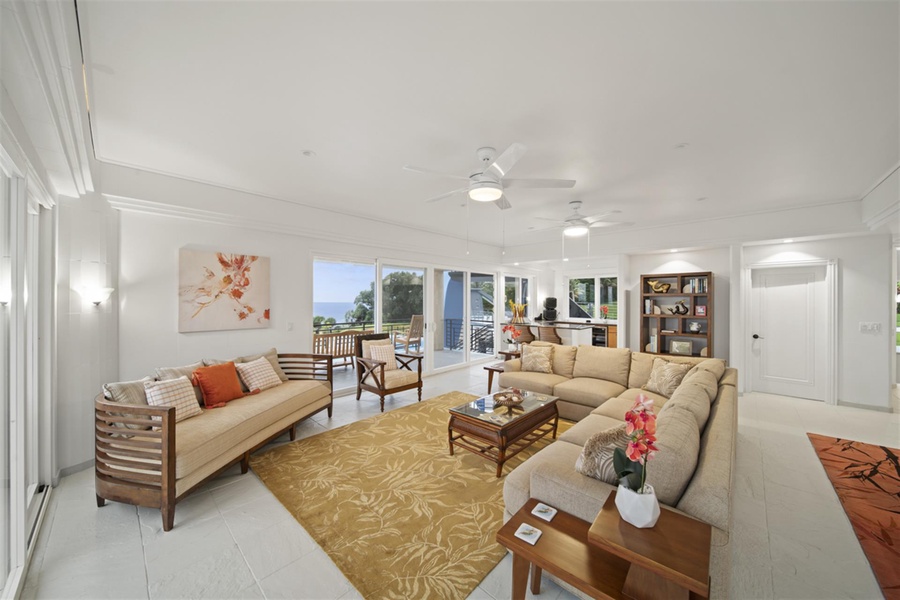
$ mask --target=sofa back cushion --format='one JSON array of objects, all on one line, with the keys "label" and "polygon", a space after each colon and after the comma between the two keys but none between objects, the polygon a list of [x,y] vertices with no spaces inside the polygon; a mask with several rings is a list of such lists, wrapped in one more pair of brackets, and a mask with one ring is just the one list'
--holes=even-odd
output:
[{"label": "sofa back cushion", "polygon": [[682,407],[674,406],[670,408],[667,403],[666,409],[659,412],[657,420],[657,454],[648,462],[646,481],[652,485],[659,501],[669,506],[676,506],[694,474],[700,450],[700,432],[694,415],[688,410]]},{"label": "sofa back cushion", "polygon": [[654,358],[680,364],[688,364],[693,366],[704,362],[707,360],[714,360],[720,362],[724,367],[724,362],[720,359],[707,359],[699,357],[679,356],[668,355],[664,357],[655,354],[638,352],[631,353],[631,360],[629,378],[627,385],[628,388],[641,388],[648,382],[653,366]]},{"label": "sofa back cushion", "polygon": [[690,381],[686,377],[682,384],[677,388],[663,408],[659,412],[660,416],[677,407],[689,411],[694,417],[699,431],[703,431],[710,413],[710,400],[705,385],[694,378]]},{"label": "sofa back cushion", "polygon": [[550,342],[535,341],[528,346],[550,346],[553,348],[552,355],[552,369],[554,374],[563,376],[569,378],[573,378],[573,372],[576,359],[577,347],[573,346],[554,344]]},{"label": "sofa back cushion", "polygon": [[[194,371],[199,368],[205,366],[201,360],[195,363],[178,367],[160,367],[156,369],[157,379],[161,381],[177,379],[181,377],[185,377],[190,381]],[[193,390],[198,404],[202,403],[202,393],[199,386],[193,386]]]},{"label": "sofa back cushion", "polygon": [[[155,381],[150,377],[145,377],[140,380],[122,382],[108,383],[103,385],[103,395],[106,400],[123,404],[141,405],[146,406],[148,403],[144,386],[145,383]],[[129,424],[124,424],[124,428],[141,430],[150,428],[139,425]],[[127,413],[121,413],[121,416],[132,416]]]},{"label": "sofa back cushion", "polygon": [[726,364],[724,360],[720,359],[705,359],[704,361],[697,363],[688,373],[688,377],[699,371],[706,371],[714,375],[716,381],[718,382],[724,373],[726,368]]},{"label": "sofa back cushion", "polygon": [[187,376],[182,376],[175,379],[159,381],[149,381],[144,384],[148,404],[154,406],[175,407],[175,422],[179,422],[202,413],[202,411],[194,393],[193,386]]},{"label": "sofa back cushion", "polygon": [[255,354],[239,357],[234,360],[235,363],[249,363],[261,357],[265,357],[272,367],[275,373],[283,383],[289,380],[279,363],[277,349],[273,347],[266,351],[258,354]]},{"label": "sofa back cushion", "polygon": [[551,346],[536,346],[530,344],[524,346],[522,350],[522,371],[550,374],[552,373],[552,357],[554,348]]},{"label": "sofa back cushion", "polygon": [[582,345],[577,348],[576,360],[573,371],[573,377],[588,377],[610,381],[624,386],[628,386],[631,351],[626,348],[607,348]]}]

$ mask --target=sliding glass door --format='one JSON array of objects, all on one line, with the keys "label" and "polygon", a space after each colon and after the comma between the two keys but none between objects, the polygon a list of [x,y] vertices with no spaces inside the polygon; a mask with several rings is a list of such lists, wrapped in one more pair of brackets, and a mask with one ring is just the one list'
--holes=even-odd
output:
[{"label": "sliding glass door", "polygon": [[465,285],[466,273],[462,271],[439,269],[434,270],[433,313],[436,324],[431,343],[434,358],[433,365],[435,369],[464,363],[466,361],[465,346],[467,339],[465,326],[466,318]]},{"label": "sliding glass door", "polygon": [[470,277],[470,324],[469,328],[471,360],[494,356],[495,322],[495,278],[494,274],[472,273]]},{"label": "sliding glass door", "polygon": [[382,330],[391,334],[399,352],[423,353],[425,346],[424,316],[425,300],[425,269],[421,268],[384,265],[382,269],[381,301],[382,305]]}]

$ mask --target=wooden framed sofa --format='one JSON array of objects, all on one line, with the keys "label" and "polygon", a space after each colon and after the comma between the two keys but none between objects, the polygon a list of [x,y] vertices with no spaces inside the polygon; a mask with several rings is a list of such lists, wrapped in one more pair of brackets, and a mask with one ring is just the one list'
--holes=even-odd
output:
[{"label": "wooden framed sofa", "polygon": [[[248,471],[250,453],[287,431],[293,441],[295,425],[324,409],[331,418],[333,408],[332,383],[332,356],[319,354],[276,354],[283,383],[264,391],[233,400],[221,408],[203,409],[201,414],[175,423],[176,408],[116,402],[99,395],[95,400],[95,488],[98,508],[108,500],[161,509],[164,532],[174,526],[175,505],[199,485],[239,461],[242,474]],[[273,349],[270,361],[276,360]]]}]

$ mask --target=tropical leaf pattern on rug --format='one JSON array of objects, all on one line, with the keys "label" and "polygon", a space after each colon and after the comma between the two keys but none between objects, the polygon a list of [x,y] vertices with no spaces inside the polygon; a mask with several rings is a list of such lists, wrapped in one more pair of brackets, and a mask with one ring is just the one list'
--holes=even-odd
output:
[{"label": "tropical leaf pattern on rug", "polygon": [[[454,457],[448,454],[448,409],[475,400],[475,396],[455,392],[395,410],[280,447],[251,458],[251,466],[265,484],[319,544],[366,599],[465,598],[506,553],[494,538],[503,521],[502,487],[504,478],[495,478],[496,464],[457,447]],[[542,440],[504,465],[504,475],[553,440]],[[571,425],[560,420],[560,433]]]},{"label": "tropical leaf pattern on rug", "polygon": [[891,600],[900,599],[900,450],[888,447],[808,433],[809,438],[840,500],[886,599]]}]

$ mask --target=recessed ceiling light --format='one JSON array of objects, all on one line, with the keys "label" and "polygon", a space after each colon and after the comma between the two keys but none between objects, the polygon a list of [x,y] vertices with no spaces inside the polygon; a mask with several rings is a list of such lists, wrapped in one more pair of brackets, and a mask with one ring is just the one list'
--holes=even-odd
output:
[{"label": "recessed ceiling light", "polygon": [[520,263],[519,262],[515,262],[514,265],[515,266],[519,266]]},{"label": "recessed ceiling light", "polygon": [[568,262],[569,260],[569,258],[563,258],[564,263],[565,262]]},{"label": "recessed ceiling light", "polygon": [[674,149],[681,150],[687,148],[689,145],[689,143],[683,142],[679,143],[674,146]]},{"label": "recessed ceiling light", "polygon": [[305,157],[311,158],[317,156],[316,152],[312,150],[303,150],[301,154]]},{"label": "recessed ceiling light", "polygon": [[792,239],[786,239],[782,242],[785,243],[793,243],[794,240]]},{"label": "recessed ceiling light", "polygon": [[678,249],[674,249],[674,248],[670,250],[670,253],[677,253],[678,251]]},{"label": "recessed ceiling light", "polygon": [[701,197],[697,198],[698,203],[699,202],[703,202],[709,199],[707,198],[709,197]]}]

